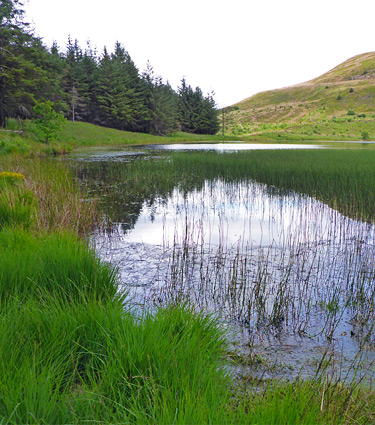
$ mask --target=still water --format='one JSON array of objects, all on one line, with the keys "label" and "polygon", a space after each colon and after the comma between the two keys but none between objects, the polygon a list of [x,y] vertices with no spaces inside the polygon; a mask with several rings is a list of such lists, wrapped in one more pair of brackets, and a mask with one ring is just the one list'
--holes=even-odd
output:
[{"label": "still water", "polygon": [[[191,302],[198,311],[202,309],[218,316],[232,338],[234,351],[244,356],[262,358],[258,369],[251,364],[252,373],[264,376],[310,376],[315,373],[319,360],[326,351],[335,367],[349,373],[360,350],[361,372],[374,376],[371,363],[375,358],[373,348],[373,298],[375,284],[374,259],[375,234],[374,226],[347,218],[314,198],[247,180],[231,181],[215,178],[185,188],[177,181],[161,191],[151,180],[143,194],[134,179],[130,179],[124,171],[129,165],[154,160],[168,161],[169,150],[215,149],[224,153],[254,145],[231,144],[205,145],[174,145],[147,147],[130,150],[95,150],[72,157],[79,180],[99,203],[107,219],[106,225],[92,233],[90,241],[100,257],[119,268],[120,289],[128,292],[136,311],[152,310],[172,302]],[[298,149],[307,145],[287,145]]]}]

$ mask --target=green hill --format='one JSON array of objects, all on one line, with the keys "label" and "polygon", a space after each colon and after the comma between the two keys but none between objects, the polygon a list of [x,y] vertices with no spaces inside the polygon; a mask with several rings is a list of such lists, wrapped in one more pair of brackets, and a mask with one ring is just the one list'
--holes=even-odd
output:
[{"label": "green hill", "polygon": [[[275,137],[290,139],[301,137],[305,138],[336,139],[345,140],[350,139],[375,138],[375,52],[370,52],[353,57],[319,77],[307,82],[284,88],[262,92],[244,100],[228,108],[225,112],[225,131],[230,134],[237,135],[251,135],[264,138],[275,138],[274,132],[279,134]],[[367,130],[368,136],[362,136]]]}]

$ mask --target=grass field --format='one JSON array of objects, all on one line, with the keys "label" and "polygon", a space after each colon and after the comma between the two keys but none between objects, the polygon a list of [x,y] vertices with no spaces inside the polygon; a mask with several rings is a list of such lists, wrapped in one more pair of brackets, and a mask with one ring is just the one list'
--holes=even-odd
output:
[{"label": "grass field", "polygon": [[[52,141],[48,144],[42,143],[38,140],[33,131],[32,123],[28,121],[20,123],[14,120],[10,120],[7,127],[8,131],[0,131],[0,154],[19,153],[23,154],[28,153],[35,156],[57,155],[67,153],[78,147],[97,146],[134,145],[159,144],[202,141],[213,142],[220,140],[238,140],[233,136],[223,137],[220,135],[215,136],[190,134],[181,132],[177,132],[166,137],[150,135],[151,134],[129,132],[97,126],[89,123],[67,121],[54,141]],[[18,133],[22,130],[22,134]]]}]

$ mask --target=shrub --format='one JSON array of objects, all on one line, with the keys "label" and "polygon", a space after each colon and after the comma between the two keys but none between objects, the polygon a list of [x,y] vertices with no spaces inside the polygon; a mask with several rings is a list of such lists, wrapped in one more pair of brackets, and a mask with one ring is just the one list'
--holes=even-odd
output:
[{"label": "shrub", "polygon": [[363,140],[367,140],[369,139],[369,135],[368,131],[362,131],[361,134],[361,136]]},{"label": "shrub", "polygon": [[34,113],[36,117],[33,121],[37,130],[38,136],[46,143],[55,138],[57,134],[61,129],[66,120],[62,113],[56,112],[53,108],[53,103],[49,101],[45,102],[37,103],[34,108]]},{"label": "shrub", "polygon": [[351,115],[352,116],[356,115],[355,111],[351,110],[350,109],[347,113],[347,115]]}]

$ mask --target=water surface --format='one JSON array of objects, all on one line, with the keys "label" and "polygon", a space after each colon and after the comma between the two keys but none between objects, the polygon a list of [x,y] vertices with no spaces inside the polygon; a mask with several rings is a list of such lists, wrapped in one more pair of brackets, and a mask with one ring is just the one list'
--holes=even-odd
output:
[{"label": "water surface", "polygon": [[[363,343],[363,335],[369,335],[367,346],[372,347],[373,299],[375,283],[374,258],[375,235],[374,226],[348,218],[314,198],[288,191],[283,191],[247,179],[232,181],[215,178],[187,186],[171,182],[164,189],[151,179],[142,193],[138,188],[136,179],[129,179],[120,171],[137,161],[161,160],[166,162],[172,145],[130,150],[99,151],[75,157],[77,174],[92,196],[98,199],[107,217],[107,227],[95,230],[90,241],[100,256],[119,268],[121,289],[128,292],[138,310],[152,310],[172,302],[191,302],[197,308],[216,314],[230,331],[236,351],[253,359],[255,353],[265,359],[258,372],[252,367],[252,373],[268,376],[313,375],[325,349],[338,366],[348,369]],[[370,367],[370,362],[375,359],[374,352],[366,349],[363,371]],[[202,149],[206,145],[173,145],[179,150],[188,146]],[[227,147],[215,144],[215,149],[224,151]],[[233,143],[228,149],[238,149]]]}]

